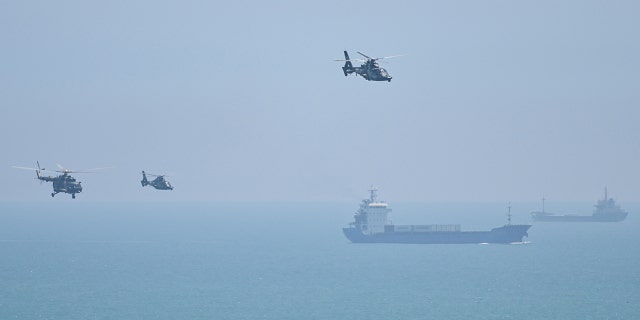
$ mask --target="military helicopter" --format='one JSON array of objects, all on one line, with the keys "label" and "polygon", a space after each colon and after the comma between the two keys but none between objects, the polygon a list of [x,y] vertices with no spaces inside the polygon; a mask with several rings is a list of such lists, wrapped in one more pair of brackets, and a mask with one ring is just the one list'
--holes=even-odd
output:
[{"label": "military helicopter", "polygon": [[[91,173],[97,170],[105,169],[107,168],[98,168],[74,171],[62,167],[61,165],[57,164],[60,170],[51,171],[40,167],[39,162],[37,162],[38,168],[34,168],[13,166],[15,168],[36,171],[37,179],[47,182],[53,182],[53,193],[51,193],[52,198],[59,193],[67,193],[72,195],[72,199],[76,198],[75,194],[83,192],[81,182],[72,177],[69,173]],[[41,176],[40,173],[43,172],[57,172],[63,174],[56,176]]]},{"label": "military helicopter", "polygon": [[159,175],[149,174],[149,176],[153,176],[156,177],[153,181],[148,181],[146,172],[142,171],[143,178],[141,182],[141,183],[143,187],[149,185],[150,185],[156,189],[161,190],[173,190],[173,188],[169,182],[164,179],[164,175]]},{"label": "military helicopter", "polygon": [[[382,59],[386,59],[395,57],[404,56],[405,55],[399,55],[384,57],[376,58],[372,58],[360,52],[356,52],[367,59],[350,59],[347,51],[344,51],[345,59],[337,59],[333,61],[345,61],[345,65],[342,68],[345,76],[354,72],[357,75],[361,75],[365,79],[369,81],[386,81],[390,82],[392,78],[385,69],[380,67],[377,61]],[[353,67],[352,61],[365,62],[359,67]]]}]

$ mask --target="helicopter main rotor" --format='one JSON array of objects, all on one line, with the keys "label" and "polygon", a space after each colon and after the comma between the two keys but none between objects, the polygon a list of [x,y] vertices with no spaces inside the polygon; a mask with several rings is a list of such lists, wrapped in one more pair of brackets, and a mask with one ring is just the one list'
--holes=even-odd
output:
[{"label": "helicopter main rotor", "polygon": [[103,167],[87,169],[77,170],[72,170],[64,168],[61,164],[56,164],[60,170],[56,170],[55,172],[64,173],[62,174],[77,173],[96,173],[96,171],[113,168],[114,167]]},{"label": "helicopter main rotor", "polygon": [[56,165],[61,169],[59,170],[48,170],[44,168],[40,168],[39,163],[38,164],[38,168],[25,167],[19,166],[11,166],[14,168],[26,170],[30,170],[42,172],[54,172],[66,174],[73,173],[96,173],[96,171],[101,170],[108,169],[114,167],[104,167],[87,169],[79,170],[74,170],[66,169],[59,164]]},{"label": "helicopter main rotor", "polygon": [[357,51],[357,53],[363,56],[369,60],[373,60],[374,61],[384,59],[394,58],[397,57],[406,56],[406,54],[395,55],[383,57],[373,58],[370,57],[361,52]]},{"label": "helicopter main rotor", "polygon": [[160,175],[148,173],[145,172],[145,173],[147,176],[158,177],[168,177],[168,175]]},{"label": "helicopter main rotor", "polygon": [[351,61],[364,62],[368,60],[364,59],[335,59],[332,61]]},{"label": "helicopter main rotor", "polygon": [[58,172],[60,171],[47,170],[43,168],[34,168],[28,167],[16,166],[12,166],[12,168],[28,170],[44,172]]},{"label": "helicopter main rotor", "polygon": [[358,51],[357,53],[361,55],[367,59],[335,59],[332,61],[344,61],[361,62],[374,61],[399,57],[406,56],[407,54],[394,55],[390,56],[380,57],[376,58],[372,58],[367,55],[363,53]]}]

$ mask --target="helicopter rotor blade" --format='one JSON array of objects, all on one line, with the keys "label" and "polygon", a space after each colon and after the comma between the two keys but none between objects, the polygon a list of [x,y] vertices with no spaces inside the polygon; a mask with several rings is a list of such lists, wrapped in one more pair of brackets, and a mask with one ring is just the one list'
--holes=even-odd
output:
[{"label": "helicopter rotor blade", "polygon": [[12,166],[12,168],[20,169],[29,170],[39,171],[41,169],[27,167],[17,166]]},{"label": "helicopter rotor blade", "polygon": [[375,58],[375,60],[384,59],[386,59],[405,56],[408,54],[401,54],[399,55],[395,55],[383,57],[377,58]]},{"label": "helicopter rotor blade", "polygon": [[363,56],[368,59],[374,59],[358,51],[357,52],[357,53]]},{"label": "helicopter rotor blade", "polygon": [[147,176],[160,177],[166,177],[169,175],[161,175],[146,173]]},{"label": "helicopter rotor blade", "polygon": [[352,61],[363,62],[368,60],[362,59],[347,59],[349,60],[345,59],[335,59],[332,61]]},{"label": "helicopter rotor blade", "polygon": [[77,171],[75,172],[79,172],[81,171],[86,172],[97,171],[102,170],[115,168],[112,166],[108,166],[110,167],[102,167],[87,169],[85,169]]},{"label": "helicopter rotor blade", "polygon": [[66,169],[62,171],[58,171],[56,172],[69,173],[97,173],[96,171],[113,168],[114,167],[99,167],[101,168],[96,168],[77,170],[72,170]]},{"label": "helicopter rotor blade", "polygon": [[[108,169],[114,167],[106,167],[87,169],[80,170],[76,170],[64,169],[62,166],[61,170],[47,170],[43,168],[36,168],[17,166],[11,166],[14,168],[19,169],[36,171],[45,172],[69,173],[96,173],[96,171],[101,170]],[[61,167],[59,164],[57,166]]]},{"label": "helicopter rotor blade", "polygon": [[27,170],[39,171],[50,172],[57,172],[55,171],[42,169],[26,167],[18,166],[12,166],[12,168]]}]

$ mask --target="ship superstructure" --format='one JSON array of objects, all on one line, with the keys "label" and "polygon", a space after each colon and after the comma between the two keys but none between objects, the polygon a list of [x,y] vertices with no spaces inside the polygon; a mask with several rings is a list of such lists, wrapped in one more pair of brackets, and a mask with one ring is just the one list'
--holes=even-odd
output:
[{"label": "ship superstructure", "polygon": [[434,244],[483,243],[511,243],[522,242],[524,236],[528,236],[527,231],[532,225],[511,225],[509,215],[509,223],[501,227],[494,228],[489,231],[462,231],[459,224],[406,225],[393,225],[387,217],[391,211],[387,203],[377,200],[377,190],[373,188],[370,191],[370,198],[362,201],[358,210],[354,216],[354,222],[350,223],[348,228],[343,229],[345,236],[354,243],[411,243]]},{"label": "ship superstructure", "polygon": [[385,230],[385,226],[389,225],[388,215],[392,210],[388,208],[388,204],[377,201],[377,189],[369,189],[370,195],[370,199],[365,199],[361,202],[360,207],[354,216],[355,221],[350,224],[366,235],[371,235],[384,232]]}]

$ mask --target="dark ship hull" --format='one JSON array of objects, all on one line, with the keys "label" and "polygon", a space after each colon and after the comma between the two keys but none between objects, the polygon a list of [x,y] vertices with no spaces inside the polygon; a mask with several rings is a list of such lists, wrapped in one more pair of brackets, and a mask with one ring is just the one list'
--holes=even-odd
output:
[{"label": "dark ship hull", "polygon": [[467,244],[490,243],[499,243],[504,244],[522,242],[524,236],[528,236],[527,232],[531,225],[506,225],[502,227],[494,228],[490,231],[443,231],[421,232],[397,232],[389,230],[385,230],[385,232],[368,235],[355,228],[342,228],[345,235],[352,243],[393,243],[416,244]]},{"label": "dark ship hull", "polygon": [[606,215],[592,215],[588,216],[574,215],[565,215],[541,214],[533,213],[532,217],[534,221],[547,222],[617,222],[622,221],[626,218],[627,214],[626,213],[613,215],[614,214]]}]

